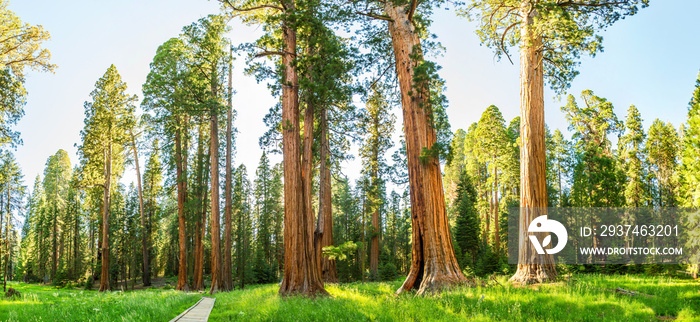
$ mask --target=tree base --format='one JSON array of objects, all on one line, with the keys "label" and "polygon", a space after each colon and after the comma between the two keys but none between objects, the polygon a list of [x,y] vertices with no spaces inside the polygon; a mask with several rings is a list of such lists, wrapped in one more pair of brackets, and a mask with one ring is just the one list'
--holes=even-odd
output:
[{"label": "tree base", "polygon": [[330,295],[323,287],[317,288],[319,287],[303,287],[288,289],[284,289],[281,287],[278,293],[281,297],[287,297],[302,296],[311,298],[322,297],[330,297]]},{"label": "tree base", "polygon": [[528,264],[519,264],[516,273],[508,280],[512,283],[524,285],[539,283],[547,283],[556,281],[558,275],[554,265]]},{"label": "tree base", "polygon": [[[419,295],[435,294],[461,286],[470,285],[470,281],[462,274],[448,275],[442,274],[422,278],[419,283],[420,283],[416,294]],[[402,286],[396,291],[397,295],[410,290],[416,289],[415,284],[410,284],[411,277],[409,276]]]}]

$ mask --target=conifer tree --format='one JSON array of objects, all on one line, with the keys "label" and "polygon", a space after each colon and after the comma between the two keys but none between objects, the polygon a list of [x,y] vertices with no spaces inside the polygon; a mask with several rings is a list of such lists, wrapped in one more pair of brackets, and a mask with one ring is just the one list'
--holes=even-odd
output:
[{"label": "conifer tree", "polygon": [[464,169],[461,174],[457,190],[457,197],[454,201],[454,207],[457,216],[455,228],[455,238],[456,244],[459,248],[458,258],[461,260],[462,266],[473,266],[476,261],[479,249],[480,241],[480,227],[479,218],[476,207],[477,199],[477,194],[470,177]]},{"label": "conifer tree", "polygon": [[[509,49],[516,46],[520,51],[521,123],[521,161],[522,165],[520,197],[520,240],[527,240],[526,228],[533,219],[545,214],[538,210],[547,208],[546,159],[544,111],[544,83],[546,79],[552,89],[560,94],[568,89],[572,80],[577,74],[578,59],[585,54],[593,56],[602,50],[602,37],[596,33],[625,17],[637,13],[639,9],[648,6],[648,0],[608,1],[584,1],[580,2],[549,0],[471,0],[461,13],[477,20],[480,24],[477,32],[483,44],[493,49],[499,57],[506,55],[510,61]],[[552,281],[556,278],[557,273],[551,256],[538,256],[533,247],[527,246],[520,250],[518,270],[511,280],[520,283]]]},{"label": "conifer tree", "polygon": [[62,220],[67,212],[69,184],[72,176],[72,170],[70,161],[67,152],[61,149],[47,160],[44,175],[43,185],[47,210],[51,213],[50,219],[51,231],[51,252],[52,256],[51,265],[51,279],[54,280],[59,268],[59,245],[61,236],[66,225]]},{"label": "conifer tree", "polygon": [[653,204],[659,207],[676,207],[678,198],[677,183],[678,179],[676,173],[679,154],[679,139],[678,134],[672,124],[655,119],[650,127],[646,146],[646,150],[649,164],[658,183],[658,195],[652,197],[657,200]]},{"label": "conifer tree", "polygon": [[383,176],[388,170],[383,156],[392,145],[391,138],[394,128],[395,119],[392,114],[381,89],[374,87],[367,101],[366,108],[360,112],[359,127],[359,132],[363,134],[363,143],[360,148],[360,153],[364,167],[363,171],[369,180],[369,185],[367,199],[368,205],[367,209],[371,215],[371,225],[370,234],[371,238],[370,255],[370,276],[378,278],[379,257],[381,228],[380,223],[380,211],[384,198],[380,194],[380,189],[384,182]]},{"label": "conifer tree", "polygon": [[100,291],[110,290],[110,260],[109,221],[111,208],[111,194],[114,188],[112,182],[121,175],[123,168],[124,145],[128,142],[127,130],[133,127],[134,118],[133,114],[135,102],[137,98],[126,93],[126,86],[114,65],[111,65],[103,76],[96,82],[95,89],[90,95],[91,101],[85,103],[85,127],[81,132],[82,144],[79,148],[79,153],[81,160],[81,167],[82,181],[85,186],[99,186],[103,189],[102,208],[101,244],[100,248],[101,256]]}]

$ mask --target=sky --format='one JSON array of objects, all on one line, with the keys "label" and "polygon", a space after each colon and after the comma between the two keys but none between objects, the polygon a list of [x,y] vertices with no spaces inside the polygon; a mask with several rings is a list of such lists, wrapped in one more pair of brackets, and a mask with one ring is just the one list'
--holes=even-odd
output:
[{"label": "sky", "polygon": [[[149,0],[95,1],[10,0],[9,9],[15,12],[23,21],[33,25],[42,25],[53,37],[43,45],[52,52],[52,63],[59,65],[54,74],[28,71],[25,86],[29,93],[24,117],[17,126],[24,143],[14,152],[25,174],[25,184],[31,189],[35,177],[43,172],[47,158],[60,149],[67,150],[74,165],[78,162],[77,149],[84,120],[84,104],[97,81],[111,64],[115,65],[128,86],[128,92],[142,98],[141,85],[145,82],[149,67],[158,46],[170,38],[178,36],[183,27],[219,10],[218,2],[203,0]],[[655,1],[636,15],[618,22],[601,33],[604,38],[604,51],[593,58],[582,58],[579,73],[568,92],[578,97],[582,90],[589,89],[613,103],[617,117],[624,120],[630,103],[638,107],[647,129],[656,118],[678,126],[685,121],[688,105],[700,68],[700,40],[698,36],[700,1],[686,0]],[[517,51],[513,51],[515,66],[505,59],[498,61],[490,48],[481,45],[475,33],[476,25],[455,15],[454,9],[439,9],[434,13],[431,31],[447,50],[434,60],[443,67],[439,75],[446,80],[446,95],[450,103],[447,110],[452,129],[465,129],[480,118],[481,113],[491,104],[498,106],[507,122],[519,115],[519,73]],[[234,65],[234,107],[238,114],[235,124],[237,128],[235,165],[245,164],[251,181],[262,153],[257,139],[267,130],[262,118],[276,101],[264,83],[256,83],[254,78],[243,74],[245,58],[241,56]],[[567,123],[560,109],[566,103],[547,90],[545,94],[545,119],[550,129],[561,129],[566,133]],[[259,26],[243,26],[233,21],[230,37],[234,44],[254,41],[261,33]],[[344,173],[352,178],[359,177],[360,165],[357,159],[346,163]],[[123,181],[132,182],[133,170],[127,170]],[[281,161],[281,157],[273,156],[273,162]],[[399,114],[396,129],[401,130]]]}]

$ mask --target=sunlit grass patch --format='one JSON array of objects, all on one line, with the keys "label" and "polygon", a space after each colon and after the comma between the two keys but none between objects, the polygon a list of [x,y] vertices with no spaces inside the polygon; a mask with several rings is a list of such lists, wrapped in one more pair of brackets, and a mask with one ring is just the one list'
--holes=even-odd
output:
[{"label": "sunlit grass patch", "polygon": [[166,321],[172,318],[196,302],[201,297],[194,293],[185,293],[174,291],[149,290],[120,292],[122,291],[100,293],[96,291],[57,289],[51,287],[25,284],[21,283],[14,283],[9,285],[22,293],[21,298],[14,300],[0,299],[0,321],[149,321]]},{"label": "sunlit grass patch", "polygon": [[[571,281],[531,287],[515,287],[507,283],[507,276],[498,277],[499,285],[488,287],[458,287],[437,295],[417,296],[413,293],[394,295],[402,282],[331,284],[326,286],[331,298],[278,297],[277,292],[279,286],[275,284],[253,287],[228,293],[216,294],[217,302],[209,321],[239,320],[244,321],[461,321],[465,320],[486,321],[538,321],[542,320],[597,321],[602,320],[625,321],[655,320],[660,317],[668,317],[680,320],[693,320],[700,316],[700,284],[695,281],[681,280],[663,277],[589,275],[579,275]],[[617,286],[649,295],[627,296],[612,292]]]},{"label": "sunlit grass patch", "polygon": [[[601,320],[624,321],[650,321],[660,319],[673,319],[684,321],[698,321],[700,316],[700,282],[689,280],[682,280],[665,277],[590,275],[578,275],[567,282],[514,288],[504,276],[498,278],[499,285],[488,287],[457,287],[439,294],[418,297],[413,293],[394,294],[403,281],[367,283],[330,284],[325,286],[331,296],[314,298],[278,296],[279,285],[275,284],[248,286],[244,289],[218,293],[210,321],[432,321],[597,321]],[[99,293],[95,291],[71,290],[24,284],[11,284],[23,294],[19,300],[0,300],[0,321],[168,321],[197,301],[202,294],[155,289],[136,291]],[[624,295],[613,291],[617,286],[640,294],[635,296]]]}]

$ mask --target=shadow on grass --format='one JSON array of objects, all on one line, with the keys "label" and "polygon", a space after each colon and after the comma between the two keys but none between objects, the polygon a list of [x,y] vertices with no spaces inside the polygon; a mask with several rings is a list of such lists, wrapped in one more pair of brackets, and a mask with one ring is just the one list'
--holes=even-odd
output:
[{"label": "shadow on grass", "polygon": [[[333,297],[312,299],[301,297],[282,298],[277,295],[278,285],[274,284],[253,287],[245,290],[216,294],[217,302],[209,321],[243,320],[248,321],[381,321],[494,320],[551,320],[584,321],[614,320],[621,321],[653,320],[660,316],[667,317],[695,317],[700,313],[700,295],[697,282],[686,282],[657,278],[618,277],[589,275],[579,276],[575,284],[544,285],[537,289],[513,287],[509,285],[486,288],[457,288],[438,295],[419,297],[411,293],[395,296],[394,291],[400,286],[401,281],[386,283],[357,283],[328,285],[327,289]],[[607,291],[617,286],[653,295],[631,297]]]}]

